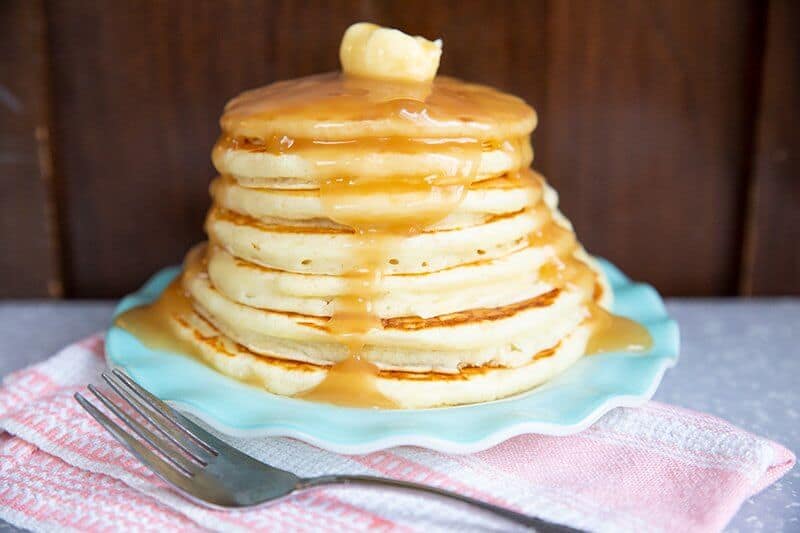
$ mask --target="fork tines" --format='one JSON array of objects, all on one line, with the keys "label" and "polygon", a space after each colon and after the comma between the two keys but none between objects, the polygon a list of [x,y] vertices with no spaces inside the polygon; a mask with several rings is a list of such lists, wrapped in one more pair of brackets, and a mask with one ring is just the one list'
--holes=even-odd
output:
[{"label": "fork tines", "polygon": [[[188,421],[163,402],[142,388],[120,370],[114,369],[109,373],[102,373],[102,377],[112,390],[138,414],[155,432],[134,418],[102,392],[92,385],[88,387],[95,397],[133,432],[140,438],[137,439],[97,408],[79,393],[75,393],[75,398],[83,408],[133,454],[156,470],[160,468],[170,468],[187,477],[191,477],[208,465],[208,461],[220,453],[187,426]],[[144,443],[156,450],[158,455],[152,452]]]}]

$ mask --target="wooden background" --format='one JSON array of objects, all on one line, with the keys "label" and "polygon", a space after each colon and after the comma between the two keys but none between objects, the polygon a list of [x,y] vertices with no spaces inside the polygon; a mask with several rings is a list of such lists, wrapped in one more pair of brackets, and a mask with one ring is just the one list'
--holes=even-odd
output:
[{"label": "wooden background", "polygon": [[38,0],[5,0],[0,3],[0,118],[0,297],[116,297],[138,286],[159,267],[179,261],[190,244],[201,239],[208,183],[213,174],[208,154],[218,132],[217,119],[225,101],[240,91],[279,79],[337,69],[339,37],[350,22],[368,20],[445,41],[441,72],[495,85],[526,98],[540,113],[540,126],[534,134],[535,164],[561,192],[563,208],[588,248],[611,259],[634,277],[649,281],[668,295],[800,294],[800,145],[798,111],[800,103],[800,1],[575,1],[429,0],[327,2],[206,0],[105,2]]}]

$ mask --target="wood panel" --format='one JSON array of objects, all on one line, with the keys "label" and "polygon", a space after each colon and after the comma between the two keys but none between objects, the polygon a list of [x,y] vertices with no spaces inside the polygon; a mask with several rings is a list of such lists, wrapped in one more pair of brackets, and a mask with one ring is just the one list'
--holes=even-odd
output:
[{"label": "wood panel", "polygon": [[[55,147],[68,295],[84,297],[117,296],[135,287],[160,266],[179,261],[187,247],[203,238],[202,221],[208,204],[207,185],[214,172],[208,154],[218,132],[217,120],[225,101],[242,90],[280,79],[338,68],[337,42],[346,26],[355,20],[370,20],[446,41],[441,72],[495,85],[524,97],[538,109],[541,124],[534,134],[535,163],[561,192],[562,205],[590,250],[611,258],[635,277],[651,281],[666,294],[722,295],[735,293],[740,267],[740,247],[760,70],[764,12],[758,3],[745,0],[725,2],[596,2],[548,0],[495,2],[490,0],[406,1],[157,1],[107,3],[101,10],[88,3],[45,0],[50,45]],[[772,203],[786,204],[784,179],[758,178],[757,235],[793,214],[772,215]],[[753,238],[752,270],[777,289],[794,278],[768,261],[776,243]],[[24,215],[36,220],[36,209],[46,210],[47,187],[23,199]],[[0,236],[16,234],[7,217],[0,219]],[[796,159],[784,168],[797,169]]]},{"label": "wood panel", "polygon": [[546,85],[546,37],[544,21],[547,10],[547,0],[506,1],[500,4],[483,0],[472,0],[431,2],[427,0],[407,0],[402,2],[387,2],[375,1],[369,4],[368,19],[387,26],[400,28],[409,33],[431,39],[442,38],[445,46],[439,73],[494,86],[522,97],[537,109],[544,105]]},{"label": "wood panel", "polygon": [[540,160],[552,182],[562,193],[562,206],[588,248],[613,260],[634,277],[647,280],[669,295],[727,295],[736,292],[742,213],[749,143],[752,136],[751,103],[756,89],[751,81],[757,63],[760,14],[754,3],[740,1],[720,2],[552,1],[548,20],[548,103],[542,114],[541,136],[549,139]]},{"label": "wood panel", "polygon": [[52,2],[50,6],[56,95],[59,153],[63,154],[63,172],[68,178],[66,191],[68,239],[70,245],[69,294],[93,297],[116,296],[135,287],[159,267],[180,261],[188,246],[203,239],[202,223],[208,203],[207,186],[213,172],[208,155],[218,132],[217,120],[226,99],[244,89],[289,76],[303,75],[335,68],[338,56],[330,47],[351,21],[361,17],[358,4],[320,3],[302,8],[294,2],[233,2],[197,1],[167,2],[137,2],[135,10],[127,3],[112,3],[99,10],[90,3]]},{"label": "wood panel", "polygon": [[58,296],[62,293],[52,197],[52,165],[49,141],[50,136],[45,23],[41,2],[16,0],[0,2],[0,121],[0,253],[0,297]]},{"label": "wood panel", "polygon": [[770,3],[766,35],[766,48],[751,196],[746,250],[743,267],[742,288],[744,294],[765,295],[793,294],[800,295],[800,128],[800,112],[800,34],[797,30],[797,23],[800,19],[800,3],[788,0],[774,0]]},{"label": "wood panel", "polygon": [[[448,41],[444,70],[466,77],[482,79],[534,97],[542,86],[542,74],[533,68],[514,71],[514,65],[528,53],[533,63],[543,53],[539,34],[496,30],[512,29],[520,16],[533,16],[528,3],[517,2],[500,11],[487,2],[446,3],[318,2],[301,4],[295,1],[231,3],[207,2],[153,2],[140,2],[134,11],[124,4],[110,4],[100,12],[89,4],[52,2],[50,12],[54,58],[54,82],[57,96],[59,153],[63,153],[63,172],[68,177],[66,190],[70,294],[90,297],[115,296],[136,286],[158,267],[179,261],[189,244],[202,239],[202,218],[208,204],[206,188],[212,173],[208,152],[218,132],[217,119],[225,100],[242,90],[282,78],[299,76],[338,68],[338,43],[345,28],[355,20],[372,19],[431,36],[444,35]],[[423,8],[429,15],[418,17]]]}]

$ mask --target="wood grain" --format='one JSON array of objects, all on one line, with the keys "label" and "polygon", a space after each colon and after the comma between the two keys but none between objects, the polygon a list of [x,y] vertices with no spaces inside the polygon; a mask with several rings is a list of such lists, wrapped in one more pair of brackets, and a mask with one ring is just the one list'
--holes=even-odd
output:
[{"label": "wood grain", "polygon": [[68,178],[66,191],[70,294],[93,297],[115,296],[136,286],[158,267],[179,261],[188,246],[202,239],[202,219],[208,203],[206,188],[212,173],[208,152],[218,132],[217,119],[225,101],[242,90],[274,81],[338,68],[338,43],[345,28],[355,20],[370,19],[402,26],[413,32],[445,36],[448,43],[444,71],[502,85],[540,100],[544,73],[534,68],[518,71],[513,66],[528,54],[533,63],[543,54],[540,34],[508,31],[522,15],[533,16],[528,3],[517,2],[500,11],[487,2],[467,2],[459,6],[459,17],[451,17],[456,2],[429,4],[429,17],[414,16],[427,3],[319,2],[301,5],[293,1],[233,3],[195,2],[141,2],[133,12],[121,4],[108,5],[101,14],[88,4],[52,2],[51,10],[59,149],[64,154],[63,171]]},{"label": "wood grain", "polygon": [[537,108],[544,104],[546,84],[546,40],[544,19],[547,11],[546,0],[506,1],[501,4],[480,0],[433,2],[426,0],[408,0],[403,2],[387,2],[375,1],[369,4],[369,19],[388,26],[401,28],[405,31],[431,39],[441,38],[445,45],[439,72],[475,82],[489,84],[520,96]]},{"label": "wood grain", "polygon": [[46,25],[41,1],[12,0],[0,3],[0,121],[0,248],[0,297],[60,296],[62,291],[52,195],[53,190],[49,114],[49,86],[47,75]]},{"label": "wood grain", "polygon": [[731,295],[736,291],[748,144],[752,135],[749,107],[755,91],[749,79],[752,67],[751,43],[758,33],[759,13],[750,2],[607,2],[553,1],[548,20],[548,103],[543,115],[540,135],[548,138],[545,153],[540,152],[543,168],[561,194],[563,208],[590,251],[607,256],[635,278],[647,280],[668,295]]},{"label": "wood grain", "polygon": [[800,34],[797,30],[797,22],[800,18],[800,3],[788,0],[773,0],[770,4],[766,33],[766,46],[756,148],[754,160],[746,249],[741,287],[744,294],[757,295],[800,294],[800,128],[800,112]]},{"label": "wood grain", "polygon": [[99,10],[89,3],[52,2],[50,6],[56,95],[59,153],[63,153],[63,173],[68,177],[65,198],[68,209],[66,220],[70,257],[68,294],[87,297],[114,297],[141,284],[154,270],[180,261],[190,245],[203,239],[202,224],[208,203],[207,186],[213,174],[208,153],[218,133],[217,119],[226,100],[241,91],[281,78],[334,69],[338,59],[332,48],[348,23],[361,17],[357,4],[321,3],[300,8],[295,2],[277,2],[147,1],[131,9],[124,3],[112,3]]},{"label": "wood grain", "polygon": [[[791,236],[773,229],[796,227],[796,211],[789,201],[796,193],[796,148],[786,149],[786,164],[774,162],[784,146],[797,147],[787,110],[797,110],[786,102],[768,114],[768,100],[797,96],[797,71],[785,66],[797,56],[771,51],[767,84],[759,90],[765,14],[759,3],[743,0],[717,2],[536,0],[532,1],[453,0],[273,1],[149,0],[107,3],[100,10],[90,3],[44,0],[48,34],[18,22],[42,16],[41,2],[3,4],[4,41],[15,40],[14,58],[24,56],[26,45],[43,61],[14,67],[14,94],[25,96],[26,118],[6,131],[2,142],[28,158],[11,166],[0,188],[13,190],[13,202],[0,196],[0,237],[16,251],[28,247],[21,258],[0,257],[0,294],[42,294],[50,279],[58,283],[57,241],[45,222],[53,217],[47,202],[54,188],[31,143],[29,124],[47,123],[48,94],[52,94],[53,133],[66,289],[70,297],[116,297],[138,286],[156,269],[179,261],[189,246],[203,239],[202,227],[212,169],[208,153],[218,133],[217,120],[225,101],[243,90],[279,80],[338,68],[337,46],[343,30],[355,20],[369,20],[446,42],[441,72],[497,86],[526,98],[538,111],[541,124],[534,134],[535,164],[561,192],[562,206],[590,251],[610,258],[635,277],[651,282],[667,295],[731,295],[742,277],[751,291],[770,293],[796,289],[797,256],[781,248],[781,241]],[[754,181],[748,259],[740,259],[749,175]],[[44,61],[50,49],[50,93]],[[776,2],[786,15],[795,8]],[[782,47],[797,45],[784,35]],[[23,239],[19,228],[31,228]]]}]

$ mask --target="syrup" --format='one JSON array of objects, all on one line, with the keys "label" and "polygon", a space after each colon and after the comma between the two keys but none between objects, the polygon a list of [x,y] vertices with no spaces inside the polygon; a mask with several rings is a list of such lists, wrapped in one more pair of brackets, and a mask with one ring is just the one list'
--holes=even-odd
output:
[{"label": "syrup", "polygon": [[[326,179],[321,182],[319,193],[326,216],[338,223],[349,226],[355,230],[357,237],[353,252],[357,267],[345,276],[348,282],[346,295],[335,298],[333,316],[327,324],[328,331],[340,342],[348,347],[348,357],[331,367],[322,382],[313,389],[302,394],[302,398],[343,405],[365,407],[397,407],[394,403],[379,392],[376,386],[377,367],[361,356],[370,333],[383,327],[381,319],[374,311],[373,302],[381,290],[381,282],[384,272],[392,262],[391,254],[398,241],[424,230],[427,226],[445,218],[459,205],[476,174],[482,148],[478,141],[448,145],[446,152],[451,155],[453,163],[445,174],[429,176],[398,175],[395,179],[378,181],[358,177]],[[393,209],[387,209],[379,216],[368,216],[375,204],[392,205],[391,199],[401,193],[418,199],[411,205],[398,205]]]},{"label": "syrup", "polygon": [[313,139],[324,141],[348,138],[339,126],[352,121],[379,122],[387,126],[384,131],[395,129],[398,137],[409,138],[426,137],[425,132],[436,131],[438,136],[452,135],[485,140],[484,136],[510,123],[521,124],[518,136],[531,130],[536,121],[535,113],[523,100],[482,85],[472,84],[441,75],[429,83],[391,81],[349,76],[336,71],[294,80],[281,81],[265,87],[245,92],[228,103],[220,122],[224,133],[236,137],[268,139],[274,136],[303,137],[292,130],[313,131]]},{"label": "syrup", "polygon": [[589,339],[585,353],[587,355],[621,351],[630,352],[645,352],[652,348],[653,340],[647,329],[639,323],[629,319],[609,312],[596,304],[591,304],[590,309],[590,322],[593,326],[592,334]]},{"label": "syrup", "polygon": [[192,306],[181,285],[181,276],[171,282],[157,300],[150,304],[129,309],[118,316],[114,321],[115,325],[127,331],[133,335],[146,346],[154,350],[187,355],[200,358],[199,352],[195,346],[179,337],[175,328],[174,321],[175,317],[187,315],[192,312]]},{"label": "syrup", "polygon": [[529,245],[534,246],[552,246],[556,252],[555,257],[541,266],[537,276],[543,281],[557,287],[570,286],[578,289],[590,311],[588,322],[592,329],[585,355],[619,351],[638,352],[648,351],[652,346],[653,341],[647,329],[637,322],[611,313],[597,304],[596,300],[602,293],[598,291],[594,271],[583,261],[575,257],[575,253],[580,248],[573,232],[564,227],[554,220],[551,213],[544,225],[529,236]]}]

